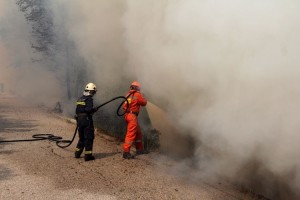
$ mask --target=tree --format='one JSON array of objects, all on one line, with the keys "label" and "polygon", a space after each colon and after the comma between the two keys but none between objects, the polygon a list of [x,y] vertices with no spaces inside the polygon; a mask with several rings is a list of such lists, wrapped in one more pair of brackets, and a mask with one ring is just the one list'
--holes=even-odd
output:
[{"label": "tree", "polygon": [[32,25],[32,33],[33,39],[31,42],[31,47],[37,52],[39,52],[47,56],[53,56],[54,52],[55,42],[54,40],[55,36],[53,29],[53,23],[51,11],[47,7],[47,0],[16,0],[16,3],[19,7],[21,12],[23,12],[27,21]]},{"label": "tree", "polygon": [[[45,61],[50,61],[40,67],[45,67],[49,70],[55,71],[58,78],[63,86],[66,86],[66,93],[69,100],[76,96],[77,96],[80,85],[84,84],[86,77],[85,61],[78,53],[72,41],[69,40],[67,36],[67,31],[64,27],[64,19],[54,26],[53,20],[52,7],[48,4],[50,0],[16,0],[16,3],[24,14],[25,18],[30,24],[32,28],[32,34],[31,46],[35,53],[40,53],[44,56],[43,59],[32,59],[32,61],[44,62]],[[63,19],[64,12],[59,12]]]}]

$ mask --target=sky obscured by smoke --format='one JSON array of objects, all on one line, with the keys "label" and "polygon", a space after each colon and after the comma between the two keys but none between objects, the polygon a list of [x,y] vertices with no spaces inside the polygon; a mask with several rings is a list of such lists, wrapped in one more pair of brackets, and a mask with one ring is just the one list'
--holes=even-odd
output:
[{"label": "sky obscured by smoke", "polygon": [[[272,197],[285,198],[285,191],[276,193],[273,182],[284,185],[290,193],[296,193],[300,188],[299,158],[300,122],[300,70],[299,66],[300,60],[300,2],[295,0],[274,0],[216,1],[194,0],[158,1],[142,0],[138,1],[130,0],[82,1],[59,0],[51,2],[55,25],[63,24],[65,30],[55,30],[75,43],[75,47],[86,62],[90,80],[95,82],[104,94],[107,90],[113,90],[121,84],[130,84],[126,80],[136,79],[141,82],[142,87],[151,100],[169,112],[177,126],[182,130],[182,134],[189,133],[197,139],[199,143],[193,156],[199,170],[199,177],[215,176],[222,175],[249,184],[254,187],[258,186],[249,179],[261,178],[269,184],[263,192]],[[26,51],[15,47],[22,52],[14,56],[8,47],[12,48],[16,42],[19,47],[30,49],[25,43],[27,36],[14,35],[19,41],[13,40],[4,47],[2,42],[1,55],[1,76],[5,65],[11,65],[17,61],[23,63],[30,62],[21,57]],[[1,24],[12,24],[8,20],[20,23],[20,26],[8,26],[5,30],[15,34],[28,29],[20,13],[9,18],[0,11]],[[0,6],[1,11],[14,7],[12,3],[2,0]],[[41,70],[39,77],[46,77],[54,81],[53,75]],[[32,76],[21,73],[24,80]],[[32,88],[27,83],[23,87]],[[21,81],[17,78],[16,85]]]}]

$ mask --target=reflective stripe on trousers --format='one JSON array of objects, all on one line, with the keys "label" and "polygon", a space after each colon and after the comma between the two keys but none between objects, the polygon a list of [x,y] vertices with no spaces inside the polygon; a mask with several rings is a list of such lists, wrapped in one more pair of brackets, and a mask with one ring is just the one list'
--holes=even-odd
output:
[{"label": "reflective stripe on trousers", "polygon": [[92,154],[92,151],[86,151],[83,153],[88,154]]}]

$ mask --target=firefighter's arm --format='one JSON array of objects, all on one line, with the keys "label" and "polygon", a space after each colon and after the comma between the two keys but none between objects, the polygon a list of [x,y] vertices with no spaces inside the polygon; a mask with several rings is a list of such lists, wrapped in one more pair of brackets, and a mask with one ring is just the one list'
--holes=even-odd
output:
[{"label": "firefighter's arm", "polygon": [[123,106],[123,110],[127,110],[128,106],[127,104],[129,104],[127,102],[128,100],[124,102],[122,108]]},{"label": "firefighter's arm", "polygon": [[140,93],[138,93],[138,99],[137,97],[138,103],[142,106],[146,106],[147,102],[147,99]]},{"label": "firefighter's arm", "polygon": [[90,98],[86,100],[86,104],[85,111],[87,114],[91,114],[97,111],[98,109],[93,107],[93,100]]}]

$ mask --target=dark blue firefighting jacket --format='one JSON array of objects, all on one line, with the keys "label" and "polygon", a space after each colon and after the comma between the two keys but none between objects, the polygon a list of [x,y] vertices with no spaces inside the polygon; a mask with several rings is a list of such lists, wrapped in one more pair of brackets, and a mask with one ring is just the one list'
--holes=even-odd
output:
[{"label": "dark blue firefighting jacket", "polygon": [[88,116],[92,116],[92,115],[96,110],[97,109],[93,108],[93,100],[92,96],[86,96],[84,95],[80,97],[77,101],[76,114],[78,115],[83,114],[87,114]]}]

